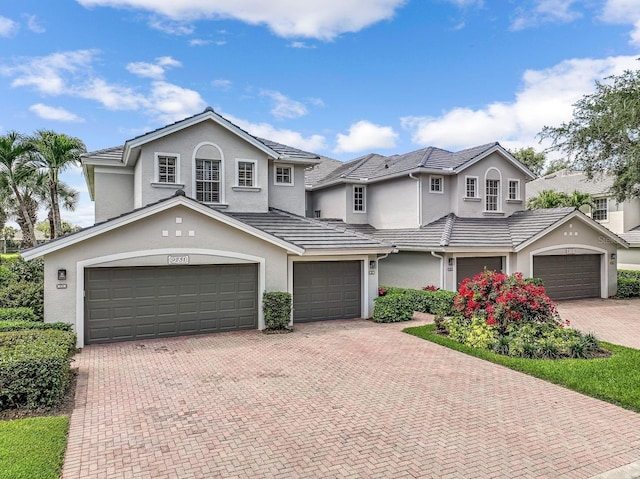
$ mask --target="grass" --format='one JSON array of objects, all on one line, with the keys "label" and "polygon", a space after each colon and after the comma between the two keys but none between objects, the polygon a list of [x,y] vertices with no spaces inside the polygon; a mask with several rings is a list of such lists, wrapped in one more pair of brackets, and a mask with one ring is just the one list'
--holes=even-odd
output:
[{"label": "grass", "polygon": [[47,416],[0,422],[0,479],[57,479],[61,471],[67,439],[69,418],[65,416]]},{"label": "grass", "polygon": [[640,413],[640,375],[637,368],[640,363],[640,350],[601,342],[601,346],[613,353],[609,358],[589,359],[574,359],[552,360],[513,358],[469,347],[435,333],[435,325],[418,326],[403,330],[410,334],[467,354],[522,372],[598,399],[606,401]]}]

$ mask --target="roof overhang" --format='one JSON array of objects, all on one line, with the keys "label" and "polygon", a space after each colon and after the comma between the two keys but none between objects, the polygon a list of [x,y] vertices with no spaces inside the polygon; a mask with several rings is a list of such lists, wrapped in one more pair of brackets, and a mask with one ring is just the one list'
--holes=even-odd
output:
[{"label": "roof overhang", "polygon": [[292,254],[302,255],[306,250],[251,226],[245,223],[206,206],[196,201],[183,196],[175,196],[105,222],[85,229],[73,234],[51,241],[20,252],[25,260],[35,259],[109,232],[116,229],[178,206],[183,206],[200,213],[210,218],[249,234],[281,248]]},{"label": "roof overhang", "polygon": [[356,255],[373,255],[390,253],[394,251],[395,247],[388,245],[377,247],[353,248],[332,248],[322,249],[318,248],[305,250],[302,256],[343,256],[347,255],[351,256]]},{"label": "roof overhang", "polygon": [[344,184],[362,184],[366,185],[404,177],[408,177],[411,175],[426,174],[430,174],[442,176],[450,176],[457,173],[453,170],[448,170],[432,168],[418,167],[387,175],[373,178],[362,178],[358,179],[350,178],[338,178],[329,182],[313,185],[305,185],[306,190],[313,191]]},{"label": "roof overhang", "polygon": [[475,164],[494,153],[498,153],[510,162],[518,169],[531,179],[535,179],[536,175],[525,166],[517,160],[504,148],[500,145],[496,144],[476,157],[460,166],[454,170],[456,174],[466,169]]}]

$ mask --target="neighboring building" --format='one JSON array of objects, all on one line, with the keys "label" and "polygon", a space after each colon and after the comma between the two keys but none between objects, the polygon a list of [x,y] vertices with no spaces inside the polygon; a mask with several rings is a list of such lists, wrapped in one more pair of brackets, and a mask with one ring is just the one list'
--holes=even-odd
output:
[{"label": "neighboring building", "polygon": [[496,142],[456,152],[431,147],[401,155],[386,156],[370,154],[339,166],[324,177],[311,182],[308,188],[307,214],[347,231],[359,231],[396,246],[399,252],[379,261],[379,280],[381,284],[411,287],[436,286],[454,291],[464,278],[472,276],[485,268],[543,278],[548,294],[555,299],[612,296],[616,290],[616,247],[626,247],[626,243],[610,231],[573,207],[525,212],[525,184],[534,178],[533,174]]},{"label": "neighboring building", "polygon": [[45,321],[74,321],[80,347],[84,344],[247,329],[263,329],[262,293],[266,291],[290,291],[294,299],[293,322],[370,317],[378,285],[377,257],[391,253],[393,247],[369,236],[338,229],[305,217],[305,169],[317,164],[331,163],[313,154],[250,135],[208,108],[202,113],[127,141],[125,145],[85,154],[81,160],[91,197],[95,202],[96,225],[23,252],[24,259],[45,258]]},{"label": "neighboring building", "polygon": [[619,203],[610,193],[614,180],[613,176],[606,174],[596,174],[593,179],[589,180],[583,171],[565,169],[549,174],[530,182],[526,186],[526,200],[538,196],[541,191],[548,190],[565,193],[569,195],[576,191],[589,194],[595,199],[592,207],[587,206],[582,208],[586,214],[594,219],[629,243],[629,248],[620,247],[617,254],[617,264],[619,269],[640,269],[640,236],[637,232],[640,225],[640,200],[636,198]]}]

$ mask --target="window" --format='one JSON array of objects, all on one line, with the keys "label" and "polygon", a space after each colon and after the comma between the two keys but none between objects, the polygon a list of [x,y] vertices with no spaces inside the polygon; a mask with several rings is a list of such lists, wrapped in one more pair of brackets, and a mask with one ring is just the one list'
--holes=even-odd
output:
[{"label": "window", "polygon": [[292,167],[288,166],[275,166],[275,174],[274,176],[275,180],[275,184],[280,185],[293,185],[293,171]]},{"label": "window", "polygon": [[485,197],[486,207],[486,211],[499,211],[499,187],[500,181],[493,179],[486,179],[486,190]]},{"label": "window", "polygon": [[353,186],[353,212],[364,212],[366,211],[365,207],[366,203],[366,186]]},{"label": "window", "polygon": [[467,199],[468,198],[477,198],[478,196],[477,185],[477,177],[466,177],[466,186],[465,191]]},{"label": "window", "polygon": [[508,185],[508,199],[511,200],[519,200],[520,198],[520,181],[518,180],[509,180]]},{"label": "window", "polygon": [[433,193],[442,193],[443,191],[443,177],[441,176],[430,176],[430,187],[429,191]]},{"label": "window", "polygon": [[239,160],[237,163],[237,186],[242,187],[255,187],[255,162],[251,161],[243,161]]},{"label": "window", "polygon": [[178,156],[175,155],[156,153],[156,183],[162,183],[175,184],[179,182],[178,177],[178,164],[179,166]]},{"label": "window", "polygon": [[212,160],[196,159],[196,200],[206,203],[220,203],[220,160]]},{"label": "window", "polygon": [[598,198],[594,199],[594,203],[592,215],[593,219],[599,221],[608,221],[608,202],[607,198]]}]

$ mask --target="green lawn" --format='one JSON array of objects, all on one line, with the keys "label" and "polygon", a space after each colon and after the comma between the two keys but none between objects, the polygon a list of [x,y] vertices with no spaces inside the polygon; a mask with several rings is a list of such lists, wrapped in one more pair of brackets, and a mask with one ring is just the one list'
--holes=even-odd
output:
[{"label": "green lawn", "polygon": [[534,376],[579,392],[620,406],[640,413],[640,374],[637,369],[640,364],[640,350],[601,342],[601,346],[612,352],[612,357],[602,359],[550,360],[513,358],[468,347],[448,338],[434,333],[435,325],[406,328],[405,332],[464,353]]},{"label": "green lawn", "polygon": [[65,416],[58,416],[54,417],[39,417],[6,421],[0,421],[0,479],[58,479],[61,471],[66,446],[69,418]]}]

